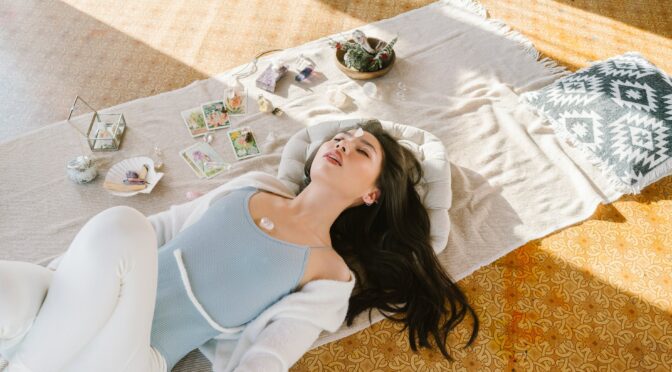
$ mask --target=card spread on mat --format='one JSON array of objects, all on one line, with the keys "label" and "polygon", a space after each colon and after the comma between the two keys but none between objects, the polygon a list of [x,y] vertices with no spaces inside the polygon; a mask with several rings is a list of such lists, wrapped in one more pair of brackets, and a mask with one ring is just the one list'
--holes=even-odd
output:
[{"label": "card spread on mat", "polygon": [[192,137],[197,137],[202,136],[207,133],[208,129],[205,123],[203,112],[201,107],[196,107],[191,109],[180,112],[183,120]]},{"label": "card spread on mat", "polygon": [[225,105],[223,101],[219,100],[205,103],[201,105],[202,110],[206,126],[210,130],[214,130],[231,127],[231,125],[227,111]]},{"label": "card spread on mat", "polygon": [[242,115],[246,114],[247,98],[247,94],[246,90],[238,91],[232,89],[228,89],[224,97],[225,107],[229,115],[233,116]]},{"label": "card spread on mat", "polygon": [[211,178],[215,176],[228,168],[228,164],[224,160],[208,143],[198,142],[179,152],[180,155],[199,178]]},{"label": "card spread on mat", "polygon": [[250,128],[248,127],[244,127],[239,129],[229,131],[227,133],[232,145],[234,153],[239,160],[255,156],[261,154],[255,138]]}]

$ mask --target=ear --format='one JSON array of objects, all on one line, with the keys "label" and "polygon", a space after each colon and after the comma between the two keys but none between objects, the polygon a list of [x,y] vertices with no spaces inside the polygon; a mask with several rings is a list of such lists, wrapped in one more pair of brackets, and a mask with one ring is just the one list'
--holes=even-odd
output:
[{"label": "ear", "polygon": [[370,204],[375,203],[377,202],[379,198],[381,193],[379,189],[375,187],[375,189],[369,192],[362,197],[362,201],[363,200],[365,204]]}]

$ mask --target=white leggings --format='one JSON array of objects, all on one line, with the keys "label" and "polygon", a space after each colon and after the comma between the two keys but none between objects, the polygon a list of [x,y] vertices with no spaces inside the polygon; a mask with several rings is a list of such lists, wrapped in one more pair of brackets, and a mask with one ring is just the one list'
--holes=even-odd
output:
[{"label": "white leggings", "polygon": [[164,372],[166,368],[164,359],[150,345],[151,328],[154,310],[157,284],[157,243],[153,227],[144,215],[131,207],[119,206],[104,210],[88,221],[78,233],[55,271],[45,299],[34,323],[11,357],[8,372],[44,372],[123,371]]}]

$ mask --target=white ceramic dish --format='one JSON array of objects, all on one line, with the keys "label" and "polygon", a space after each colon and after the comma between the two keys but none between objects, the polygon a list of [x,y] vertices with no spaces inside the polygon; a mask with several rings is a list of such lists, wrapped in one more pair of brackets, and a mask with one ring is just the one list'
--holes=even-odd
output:
[{"label": "white ceramic dish", "polygon": [[118,196],[126,197],[135,195],[139,193],[149,194],[163,176],[163,173],[157,173],[154,169],[154,163],[152,159],[148,157],[136,157],[132,158],[126,159],[115,164],[109,169],[105,178],[105,182],[111,182],[121,184],[126,177],[126,171],[132,171],[139,172],[144,164],[148,165],[149,169],[146,178],[148,185],[145,189],[137,191],[123,192],[106,189],[110,194]]}]

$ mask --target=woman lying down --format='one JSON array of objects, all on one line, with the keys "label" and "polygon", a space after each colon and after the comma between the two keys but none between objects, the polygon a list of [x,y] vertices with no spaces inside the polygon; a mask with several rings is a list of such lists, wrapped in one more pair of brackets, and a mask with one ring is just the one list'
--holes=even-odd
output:
[{"label": "woman lying down", "polygon": [[[336,134],[318,147],[305,164],[306,183],[295,198],[275,176],[252,171],[194,200],[146,218],[137,210],[123,206],[112,207],[91,218],[79,231],[54,272],[39,265],[12,261],[0,261],[0,351],[10,362],[8,372],[87,371],[170,371],[182,357],[210,340],[232,334],[238,340],[229,360],[213,369],[229,371],[285,371],[301,358],[324,329],[334,333],[346,320],[349,326],[358,314],[377,307],[391,320],[403,323],[408,330],[411,349],[417,352],[417,345],[430,348],[429,337],[447,359],[451,357],[445,345],[448,333],[469,314],[474,319],[469,345],[476,337],[479,322],[463,294],[442,269],[431,246],[429,217],[414,187],[422,178],[422,167],[413,154],[386,132],[378,121],[370,121]],[[21,285],[42,286],[39,295],[19,294]],[[30,319],[19,324],[11,324],[18,319]],[[356,277],[359,290],[353,292]]]}]

